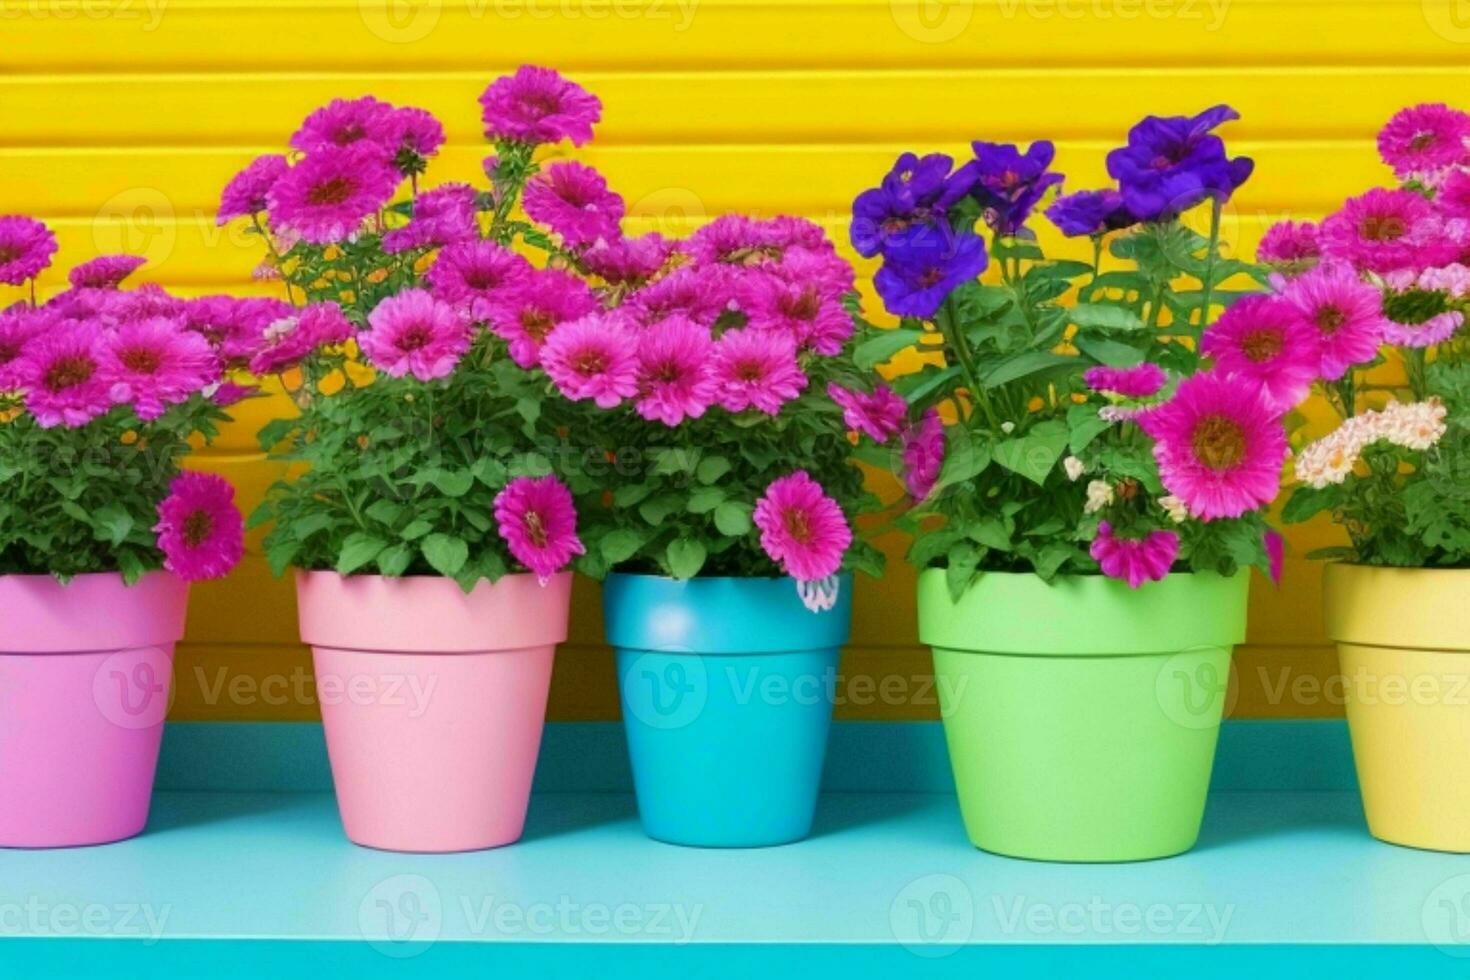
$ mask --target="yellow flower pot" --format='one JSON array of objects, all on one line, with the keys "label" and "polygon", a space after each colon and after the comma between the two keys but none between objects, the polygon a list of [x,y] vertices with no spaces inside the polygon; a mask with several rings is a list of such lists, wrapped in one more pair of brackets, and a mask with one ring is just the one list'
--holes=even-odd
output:
[{"label": "yellow flower pot", "polygon": [[1326,625],[1339,650],[1351,739],[1369,830],[1376,838],[1396,844],[1450,852],[1470,852],[1470,570],[1393,568],[1331,564],[1324,571]]}]

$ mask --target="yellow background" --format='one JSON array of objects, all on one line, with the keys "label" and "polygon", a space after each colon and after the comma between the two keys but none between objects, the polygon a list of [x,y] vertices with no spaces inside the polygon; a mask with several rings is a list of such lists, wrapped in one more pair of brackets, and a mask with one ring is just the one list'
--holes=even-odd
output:
[{"label": "yellow background", "polygon": [[[367,94],[428,108],[444,120],[450,141],[427,180],[476,179],[483,154],[476,97],[490,79],[526,61],[560,68],[603,98],[605,119],[580,157],[602,169],[627,199],[634,230],[680,231],[726,210],[801,214],[823,223],[843,245],[847,204],[904,149],[964,152],[967,139],[1054,139],[1072,189],[1100,184],[1103,155],[1144,112],[1189,112],[1226,100],[1245,117],[1225,131],[1233,150],[1256,158],[1256,175],[1234,201],[1224,228],[1239,252],[1251,251],[1265,226],[1283,217],[1318,218],[1348,195],[1387,178],[1372,145],[1377,128],[1401,104],[1460,97],[1470,79],[1470,2],[1455,0],[996,0],[916,3],[891,0],[254,0],[0,0],[0,213],[33,213],[55,227],[63,249],[44,286],[55,292],[67,267],[100,252],[135,251],[152,259],[143,277],[185,293],[265,290],[248,275],[258,256],[237,227],[218,228],[212,216],[222,184],[256,153],[278,150],[306,112],[331,97]],[[271,579],[255,549],[231,580],[198,587],[179,671],[174,718],[312,718],[309,655],[297,644],[290,584]],[[1335,664],[1320,627],[1319,573],[1299,556],[1333,537],[1324,526],[1294,531],[1284,588],[1254,583],[1249,645],[1238,656],[1236,716],[1312,716],[1341,712],[1327,679]],[[895,559],[883,583],[862,582],[839,718],[933,718],[927,654],[916,645],[911,571]],[[592,587],[580,582],[572,640],[559,657],[550,716],[561,720],[616,717],[616,696]],[[271,475],[250,434],[262,411],[258,403],[202,463],[232,478],[249,507]]]}]

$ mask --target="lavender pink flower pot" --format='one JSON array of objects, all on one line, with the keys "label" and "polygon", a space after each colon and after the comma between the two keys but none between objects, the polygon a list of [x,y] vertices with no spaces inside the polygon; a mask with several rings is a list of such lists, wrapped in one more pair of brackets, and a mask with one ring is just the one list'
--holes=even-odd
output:
[{"label": "lavender pink flower pot", "polygon": [[300,572],[296,578],[301,636],[313,649],[317,690],[340,811],[347,837],[357,844],[386,850],[416,852],[458,852],[502,846],[516,841],[523,831],[542,733],[555,647],[567,637],[572,575],[562,572],[542,587],[532,575],[509,575],[492,584],[483,581],[467,596],[453,580],[430,577],[341,576],[330,572]]},{"label": "lavender pink flower pot", "polygon": [[172,574],[155,571],[129,587],[118,574],[78,575],[64,585],[50,576],[0,575],[0,792],[0,846],[41,848],[103,844],[136,836],[146,825],[170,688],[174,648],[184,631],[189,586]]}]

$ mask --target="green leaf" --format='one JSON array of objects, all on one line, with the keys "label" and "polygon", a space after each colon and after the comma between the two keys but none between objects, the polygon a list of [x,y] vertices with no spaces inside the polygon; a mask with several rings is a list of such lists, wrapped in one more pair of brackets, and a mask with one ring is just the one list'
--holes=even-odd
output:
[{"label": "green leaf", "polygon": [[495,489],[503,487],[507,481],[507,468],[503,463],[496,459],[486,456],[476,460],[471,469],[473,477],[486,486]]},{"label": "green leaf", "polygon": [[1070,432],[1066,424],[1059,420],[1048,420],[1033,427],[1026,436],[1001,443],[995,447],[994,458],[997,463],[1039,485],[1043,484],[1067,446]]},{"label": "green leaf", "polygon": [[461,497],[467,493],[473,485],[474,477],[472,473],[466,470],[441,470],[435,477],[433,481],[434,486],[447,496],[453,498]]},{"label": "green leaf", "polygon": [[710,456],[701,461],[696,470],[696,476],[699,482],[708,485],[713,484],[723,476],[731,471],[731,464],[727,457],[721,456]]},{"label": "green leaf", "polygon": [[692,539],[680,538],[669,543],[666,552],[666,560],[670,574],[675,578],[683,580],[694,577],[703,568],[707,555],[706,547],[700,542]]},{"label": "green leaf", "polygon": [[613,500],[615,505],[621,508],[631,507],[645,499],[655,489],[652,484],[642,483],[621,485],[614,491]]},{"label": "green leaf", "polygon": [[995,550],[1006,551],[1012,550],[1011,534],[1002,521],[996,518],[985,518],[967,527],[967,535],[975,542]]},{"label": "green leaf", "polygon": [[1104,365],[1115,367],[1133,367],[1143,362],[1145,355],[1141,350],[1124,343],[1094,336],[1077,336],[1073,342],[1077,348],[1094,360]]},{"label": "green leaf", "polygon": [[735,501],[727,501],[720,504],[714,511],[714,522],[721,534],[731,537],[740,537],[746,535],[753,526],[752,519],[753,508],[749,504]]},{"label": "green leaf", "polygon": [[855,347],[852,356],[854,364],[862,371],[869,371],[890,359],[904,349],[918,344],[922,338],[924,330],[900,327],[892,329],[877,331],[874,336]]},{"label": "green leaf", "polygon": [[1074,356],[1059,354],[1048,351],[1027,351],[1006,358],[987,370],[979,380],[986,387],[996,387],[1049,370],[1080,365],[1079,359]]},{"label": "green leaf", "polygon": [[[365,515],[373,520],[390,526],[396,523],[403,511],[403,506],[393,500],[385,498],[376,501],[363,510]],[[300,530],[300,521],[297,525],[297,533],[304,539],[307,535],[302,534]]]},{"label": "green leaf", "polygon": [[645,541],[645,536],[631,529],[618,529],[603,535],[599,547],[602,556],[608,563],[613,565],[627,560],[634,556]]},{"label": "green leaf", "polygon": [[931,494],[949,486],[967,483],[988,468],[992,458],[989,446],[963,434],[958,435],[952,434],[960,427],[952,427],[939,477]]},{"label": "green leaf", "polygon": [[419,519],[412,522],[400,531],[399,536],[406,541],[411,541],[422,537],[432,531],[434,526],[431,522],[423,519]]},{"label": "green leaf", "polygon": [[1136,313],[1124,307],[1105,303],[1077,303],[1070,310],[1070,319],[1081,328],[1088,328],[1119,331],[1137,331],[1145,329],[1145,323]]},{"label": "green leaf", "polygon": [[333,524],[334,519],[331,513],[312,513],[284,525],[299,541],[306,542],[311,536]]},{"label": "green leaf", "polygon": [[441,575],[448,577],[455,577],[464,566],[468,556],[468,546],[462,539],[443,533],[435,533],[424,538],[420,545],[420,550],[432,568]]},{"label": "green leaf", "polygon": [[1068,423],[1070,428],[1069,447],[1072,454],[1079,454],[1099,436],[1110,428],[1112,424],[1098,417],[1096,406],[1088,405],[1077,405],[1068,410]]},{"label": "green leaf", "polygon": [[265,548],[265,556],[274,576],[279,577],[283,575],[293,562],[300,548],[300,542],[289,536],[278,532],[268,538]]},{"label": "green leaf", "polygon": [[687,506],[689,512],[697,514],[709,513],[726,499],[726,492],[722,487],[708,486],[702,486],[694,489],[689,495]]},{"label": "green leaf", "polygon": [[949,591],[952,598],[957,601],[961,598],[974,578],[981,554],[974,544],[963,540],[949,549],[947,556],[946,578]]},{"label": "green leaf", "polygon": [[645,501],[638,508],[640,516],[651,526],[659,526],[668,515],[672,513],[681,506],[682,500],[677,495],[665,494]]},{"label": "green leaf", "polygon": [[339,574],[346,575],[356,571],[374,560],[387,544],[384,540],[365,532],[355,532],[346,538],[339,552],[335,568]]},{"label": "green leaf", "polygon": [[104,505],[93,513],[94,534],[100,540],[104,540],[114,546],[120,545],[128,536],[134,525],[134,518],[123,506],[113,503]]},{"label": "green leaf", "polygon": [[412,545],[405,543],[399,543],[388,546],[377,555],[376,562],[380,574],[390,577],[397,577],[402,575],[410,565],[416,555],[416,550]]}]

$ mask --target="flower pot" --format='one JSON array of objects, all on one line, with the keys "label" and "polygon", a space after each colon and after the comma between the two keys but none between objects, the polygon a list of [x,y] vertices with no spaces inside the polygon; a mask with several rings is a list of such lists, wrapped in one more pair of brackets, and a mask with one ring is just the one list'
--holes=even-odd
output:
[{"label": "flower pot", "polygon": [[189,586],[170,573],[153,572],[128,587],[119,574],[80,574],[64,585],[49,576],[0,575],[0,811],[0,847],[62,847],[106,843],[136,836],[146,825],[170,689],[174,648],[184,633]]},{"label": "flower pot", "polygon": [[389,578],[303,571],[296,577],[301,637],[312,647],[318,695],[340,811],[347,837],[360,845],[393,851],[452,852],[496,847],[517,841],[523,830],[542,733],[555,648],[567,635],[572,576],[559,573],[543,588],[532,575],[508,575],[492,585],[482,580],[468,596],[452,580],[433,577]]},{"label": "flower pot", "polygon": [[1470,570],[1390,568],[1329,563],[1324,570],[1325,616],[1327,628],[1339,651],[1350,734],[1368,828],[1375,837],[1391,843],[1443,851],[1470,852]]},{"label": "flower pot", "polygon": [[809,835],[815,811],[830,724],[840,650],[851,630],[851,579],[844,576],[835,608],[825,612],[810,612],[798,597],[795,580],[787,578],[711,578],[682,581],[652,576],[614,574],[603,588],[607,636],[616,651],[622,707],[642,824],[649,837],[669,843],[713,847],[755,847],[790,843]]},{"label": "flower pot", "polygon": [[1000,854],[1042,860],[1091,862],[1144,860],[1177,854],[1194,846],[1202,820],[1234,645],[1244,640],[1248,575],[1176,574],[1134,590],[1103,576],[1062,577],[1049,585],[1034,575],[986,573],[956,602],[951,600],[943,570],[927,570],[918,579],[921,641],[932,646],[946,734],[966,831],[975,846]]}]

